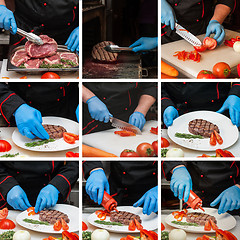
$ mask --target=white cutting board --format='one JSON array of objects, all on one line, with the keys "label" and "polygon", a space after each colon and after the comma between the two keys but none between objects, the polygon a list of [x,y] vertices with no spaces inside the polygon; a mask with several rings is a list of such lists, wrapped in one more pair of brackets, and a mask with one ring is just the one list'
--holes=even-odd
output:
[{"label": "white cutting board", "polygon": [[[191,60],[182,61],[173,56],[176,51],[193,51],[194,49],[191,44],[184,40],[180,40],[173,42],[161,45],[161,55],[162,59],[167,61],[171,65],[183,70],[192,76],[196,78],[198,73],[202,70],[207,70],[212,71],[213,66],[218,62],[226,62],[231,68],[237,66],[240,62],[240,54],[235,52],[231,47],[226,46],[223,44],[215,49],[210,51],[211,50],[207,50],[201,53],[201,61],[198,63]],[[233,37],[240,36],[240,33],[234,31],[226,30],[225,40],[229,40]],[[197,36],[201,41],[205,38],[205,34]]]},{"label": "white cutting board", "polygon": [[152,144],[153,141],[158,140],[158,135],[154,134],[153,135],[150,131],[151,127],[157,127],[159,122],[155,121],[147,121],[142,131],[142,135],[139,135],[127,137],[122,137],[116,134],[114,134],[115,131],[119,131],[120,129],[115,128],[95,133],[84,135],[82,138],[83,143],[92,147],[98,148],[107,152],[120,156],[121,152],[125,149],[128,149],[136,151],[137,146],[141,143],[146,142]]}]

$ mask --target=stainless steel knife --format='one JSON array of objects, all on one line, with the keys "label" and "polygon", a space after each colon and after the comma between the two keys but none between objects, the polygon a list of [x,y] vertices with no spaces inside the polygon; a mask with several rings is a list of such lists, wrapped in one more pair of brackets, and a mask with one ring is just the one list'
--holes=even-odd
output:
[{"label": "stainless steel knife", "polygon": [[177,23],[175,23],[175,27],[176,33],[187,41],[194,46],[201,46],[202,44],[202,42],[195,36],[187,30]]},{"label": "stainless steel knife", "polygon": [[113,127],[119,128],[125,130],[133,132],[136,134],[142,135],[140,134],[142,134],[141,130],[137,127],[133,125],[118,119],[110,116],[110,122],[111,122]]}]

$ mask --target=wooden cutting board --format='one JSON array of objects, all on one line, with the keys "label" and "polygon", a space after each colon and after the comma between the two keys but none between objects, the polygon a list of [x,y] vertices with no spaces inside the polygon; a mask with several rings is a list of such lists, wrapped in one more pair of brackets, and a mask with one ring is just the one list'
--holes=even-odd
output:
[{"label": "wooden cutting board", "polygon": [[[192,51],[194,50],[193,46],[183,39],[181,40],[165,44],[161,46],[161,55],[162,59],[167,61],[170,65],[174,66],[181,71],[182,70],[192,77],[196,78],[198,73],[202,70],[208,70],[212,71],[213,66],[218,62],[226,62],[231,68],[237,66],[240,62],[240,54],[235,52],[231,47],[226,46],[223,44],[215,49],[211,51],[207,50],[201,54],[201,61],[198,63],[191,60],[184,61],[180,60],[173,56],[176,51]],[[226,34],[225,39],[228,40],[232,38],[240,35],[240,33],[234,31],[226,30]],[[196,36],[202,41],[206,35],[204,33],[203,35]]]}]

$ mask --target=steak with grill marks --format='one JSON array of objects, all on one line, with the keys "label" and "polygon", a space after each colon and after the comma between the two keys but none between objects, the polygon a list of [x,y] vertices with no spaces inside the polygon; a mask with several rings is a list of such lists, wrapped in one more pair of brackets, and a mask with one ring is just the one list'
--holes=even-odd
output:
[{"label": "steak with grill marks", "polygon": [[63,137],[63,133],[66,132],[67,132],[65,128],[61,126],[57,125],[53,125],[45,124],[43,126],[44,128],[47,132],[49,134],[49,138],[50,138],[54,139],[61,138]]},{"label": "steak with grill marks", "polygon": [[131,220],[136,219],[140,224],[141,222],[140,216],[129,212],[123,211],[119,211],[119,213],[115,212],[111,212],[110,215],[110,221],[115,222],[119,222],[123,224],[124,225],[129,225],[129,222],[130,224]]},{"label": "steak with grill marks", "polygon": [[217,133],[220,133],[218,126],[206,120],[200,119],[195,119],[191,121],[190,121],[188,125],[188,128],[189,132],[195,135],[200,135],[204,137],[210,138],[211,134],[215,129]]},{"label": "steak with grill marks", "polygon": [[187,222],[191,223],[195,223],[199,225],[204,226],[206,222],[210,220],[211,218],[212,220],[216,225],[217,223],[217,221],[215,217],[208,214],[196,212],[191,212],[193,213],[187,213],[186,220]]},{"label": "steak with grill marks", "polygon": [[68,215],[62,212],[55,210],[51,210],[47,209],[49,210],[43,210],[39,212],[39,220],[42,221],[47,222],[51,224],[55,224],[55,221],[56,223],[59,219],[61,222],[61,218],[67,223],[71,222],[70,221],[70,218],[69,220]]}]

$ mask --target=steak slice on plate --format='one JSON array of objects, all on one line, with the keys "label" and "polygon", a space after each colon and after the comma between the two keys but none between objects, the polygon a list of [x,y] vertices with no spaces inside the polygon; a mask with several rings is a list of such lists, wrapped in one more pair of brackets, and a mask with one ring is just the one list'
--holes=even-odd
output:
[{"label": "steak slice on plate", "polygon": [[129,212],[123,211],[119,211],[118,213],[116,212],[111,212],[110,215],[110,221],[115,222],[119,222],[123,224],[124,225],[130,225],[128,224],[132,221],[130,220],[136,219],[140,224],[141,222],[140,216]]},{"label": "steak slice on plate", "polygon": [[191,223],[195,223],[199,225],[204,226],[207,221],[209,221],[209,219],[213,219],[212,220],[216,225],[217,223],[217,221],[215,217],[208,214],[196,212],[190,212],[192,213],[187,213],[186,220],[187,222]]},{"label": "steak slice on plate", "polygon": [[46,130],[49,135],[49,138],[54,139],[62,138],[63,137],[63,133],[66,132],[67,132],[65,128],[61,126],[57,125],[43,124],[44,129]]},{"label": "steak slice on plate", "polygon": [[216,131],[216,132],[220,133],[218,126],[206,120],[200,119],[195,119],[191,121],[190,121],[188,125],[188,128],[189,132],[195,135],[200,135],[204,137],[210,138],[211,134],[215,129]]},{"label": "steak slice on plate", "polygon": [[69,224],[70,220],[67,214],[64,213],[56,210],[52,210],[48,209],[49,210],[43,210],[39,212],[39,220],[42,221],[47,222],[51,224],[55,224],[55,221],[56,223],[59,219],[61,222],[61,217],[67,224],[68,222]]}]

